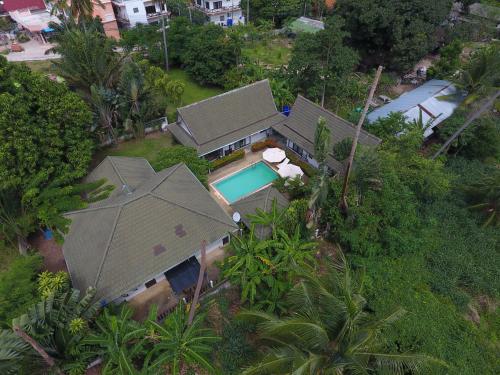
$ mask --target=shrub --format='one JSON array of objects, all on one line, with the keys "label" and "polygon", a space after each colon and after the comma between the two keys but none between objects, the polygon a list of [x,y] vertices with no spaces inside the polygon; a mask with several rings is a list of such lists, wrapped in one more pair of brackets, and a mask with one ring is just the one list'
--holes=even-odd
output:
[{"label": "shrub", "polygon": [[223,370],[225,374],[241,374],[241,368],[248,364],[255,356],[255,351],[247,338],[248,334],[255,328],[245,322],[239,321],[232,321],[223,329],[223,341],[217,352]]},{"label": "shrub", "polygon": [[300,159],[296,154],[289,150],[286,150],[286,155],[292,164],[294,164],[300,167],[308,177],[312,177],[316,175],[317,173],[317,169],[312,166],[308,163]]},{"label": "shrub", "polygon": [[171,167],[182,162],[189,168],[202,184],[207,186],[208,182],[207,178],[209,165],[208,161],[202,158],[198,157],[196,150],[194,148],[177,145],[172,147],[166,148],[160,151],[152,164],[153,168],[158,171]]},{"label": "shrub", "polygon": [[31,255],[29,256],[19,257],[13,261],[8,270],[0,273],[0,326],[6,328],[10,324],[12,319],[26,312],[26,310],[38,300],[37,285],[36,278],[42,263],[42,257]]},{"label": "shrub", "polygon": [[221,167],[231,163],[237,160],[243,159],[245,154],[244,148],[239,150],[235,151],[229,155],[223,157],[210,162],[210,168],[211,170],[215,170]]},{"label": "shrub", "polygon": [[279,147],[276,141],[271,139],[266,139],[266,140],[254,143],[251,147],[252,152],[257,152],[266,148],[272,148]]},{"label": "shrub", "polygon": [[22,32],[20,33],[18,33],[16,37],[19,43],[25,43],[29,41],[30,39],[30,38],[26,33]]}]

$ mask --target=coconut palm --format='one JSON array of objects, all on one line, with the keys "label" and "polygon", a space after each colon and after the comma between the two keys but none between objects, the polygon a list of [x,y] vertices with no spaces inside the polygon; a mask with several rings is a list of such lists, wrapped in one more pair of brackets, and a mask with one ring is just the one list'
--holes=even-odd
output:
[{"label": "coconut palm", "polygon": [[317,246],[317,242],[308,241],[304,241],[301,237],[300,227],[297,227],[294,234],[291,236],[283,230],[278,230],[278,238],[271,242],[276,254],[272,262],[279,267],[290,271],[286,272],[289,277],[289,281],[292,281],[291,277],[295,274],[295,270],[299,269],[305,265],[314,263],[313,253]]},{"label": "coconut palm", "polygon": [[31,367],[35,367],[41,363],[35,352],[29,345],[13,332],[9,330],[2,330],[0,333],[0,374],[12,375],[21,373],[21,368],[25,368],[26,365],[31,364]]},{"label": "coconut palm", "polygon": [[244,374],[363,374],[367,374],[377,370],[387,371],[383,373],[400,374],[414,373],[426,367],[433,359],[425,355],[403,354],[388,354],[381,351],[379,336],[381,329],[398,319],[403,313],[400,309],[380,320],[371,319],[370,315],[365,311],[366,301],[360,293],[361,289],[355,283],[345,260],[342,255],[339,262],[327,262],[323,271],[319,275],[312,269],[304,273],[301,281],[288,293],[289,315],[279,317],[258,311],[245,311],[240,314],[240,318],[253,321],[257,323],[259,337],[264,353],[262,360],[256,365],[245,370]]},{"label": "coconut palm", "polygon": [[215,370],[210,361],[209,355],[213,349],[212,345],[220,340],[211,329],[203,328],[204,315],[197,315],[190,326],[188,323],[188,311],[182,301],[176,308],[165,320],[162,324],[158,323],[154,318],[148,320],[146,324],[150,331],[147,339],[154,344],[151,354],[154,359],[151,363],[151,368],[166,368],[167,371],[161,373],[168,373],[174,375],[183,374],[190,369],[202,368],[209,373],[215,373]]}]

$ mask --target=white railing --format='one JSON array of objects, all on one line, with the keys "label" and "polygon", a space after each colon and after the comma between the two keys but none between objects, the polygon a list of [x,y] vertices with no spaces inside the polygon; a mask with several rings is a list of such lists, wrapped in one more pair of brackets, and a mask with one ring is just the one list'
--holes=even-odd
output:
[{"label": "white railing", "polygon": [[221,8],[215,9],[208,9],[195,3],[194,8],[195,8],[209,15],[221,13],[228,13],[234,11],[238,11],[242,8],[238,5],[222,6]]}]

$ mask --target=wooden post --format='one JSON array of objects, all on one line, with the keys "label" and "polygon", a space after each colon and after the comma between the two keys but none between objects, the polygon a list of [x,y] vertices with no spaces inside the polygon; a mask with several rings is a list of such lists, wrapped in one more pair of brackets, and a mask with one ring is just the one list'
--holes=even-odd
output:
[{"label": "wooden post", "polygon": [[199,275],[197,284],[194,296],[191,304],[188,321],[188,327],[192,324],[194,317],[195,312],[202,286],[205,272],[206,268],[206,242],[207,241],[203,240],[201,246],[201,262]]},{"label": "wooden post", "polygon": [[368,98],[366,102],[360,118],[357,125],[356,130],[346,168],[344,178],[342,192],[340,200],[339,205],[344,215],[347,211],[348,206],[347,201],[347,196],[350,173],[352,169],[353,162],[356,150],[360,132],[368,111],[371,102],[375,93],[383,68],[382,66],[379,66],[376,73]]},{"label": "wooden post", "polygon": [[26,342],[42,357],[49,367],[54,368],[57,374],[64,375],[64,373],[57,367],[53,358],[49,356],[47,352],[31,337],[18,326],[14,326],[13,331],[22,339]]}]

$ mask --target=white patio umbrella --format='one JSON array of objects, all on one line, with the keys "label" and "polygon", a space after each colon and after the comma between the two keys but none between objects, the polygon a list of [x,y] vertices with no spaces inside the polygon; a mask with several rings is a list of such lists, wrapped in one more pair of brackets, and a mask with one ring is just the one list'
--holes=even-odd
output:
[{"label": "white patio umbrella", "polygon": [[303,177],[304,173],[300,167],[293,164],[286,164],[278,169],[278,172],[281,177],[286,178],[294,178],[297,176]]},{"label": "white patio umbrella", "polygon": [[279,148],[269,148],[263,152],[263,159],[271,163],[277,163],[282,161],[286,156],[285,151]]}]

